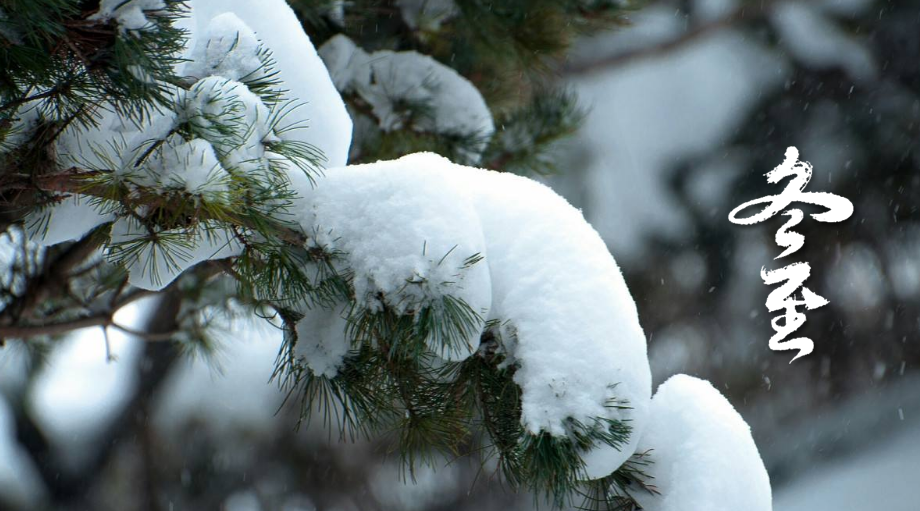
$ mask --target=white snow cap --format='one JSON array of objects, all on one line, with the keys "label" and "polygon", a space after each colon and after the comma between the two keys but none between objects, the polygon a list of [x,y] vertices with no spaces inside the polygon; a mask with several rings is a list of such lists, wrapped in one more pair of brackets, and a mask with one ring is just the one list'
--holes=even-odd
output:
[{"label": "white snow cap", "polygon": [[[305,198],[301,225],[321,245],[345,251],[348,267],[353,270],[359,305],[374,308],[377,292],[382,292],[388,305],[397,307],[446,294],[462,298],[485,319],[501,321],[501,337],[510,362],[520,365],[514,376],[523,391],[523,424],[530,433],[545,431],[557,436],[566,435],[565,420],[570,417],[590,426],[594,417],[624,420],[633,428],[629,443],[618,450],[609,447],[587,453],[589,478],[607,476],[635,452],[636,440],[645,428],[651,386],[645,339],[634,303],[617,266],[598,234],[586,223],[581,213],[543,184],[519,176],[461,166],[432,153],[418,153],[395,160],[335,169],[319,180],[315,189],[298,190]],[[462,270],[466,258],[478,253],[485,259]],[[605,406],[613,398],[631,407],[620,409]],[[473,351],[478,345],[479,331],[468,340]]]},{"label": "white snow cap", "polygon": [[639,452],[649,450],[652,463],[646,470],[655,478],[650,482],[661,492],[660,496],[638,491],[634,496],[642,508],[651,511],[772,511],[772,499],[769,478],[747,424],[726,399],[709,382],[685,375],[676,375],[660,385],[652,401],[648,425],[639,443]]},{"label": "white snow cap", "polygon": [[320,48],[320,55],[328,65],[335,84],[343,92],[355,92],[371,106],[381,128],[386,131],[401,129],[406,121],[407,113],[397,104],[403,102],[430,110],[412,121],[414,129],[448,135],[470,136],[474,138],[471,149],[461,155],[467,163],[478,163],[482,153],[494,131],[494,122],[485,101],[475,86],[451,68],[427,56],[413,51],[395,52],[384,50],[368,54],[342,34],[333,37]]},{"label": "white snow cap", "polygon": [[[300,221],[305,232],[312,236],[313,242],[329,251],[343,251],[346,259],[345,266],[355,272],[354,287],[359,306],[376,311],[385,304],[401,314],[435,302],[447,296],[462,300],[484,319],[488,315],[492,299],[488,266],[484,262],[468,265],[466,259],[486,251],[480,220],[468,198],[445,179],[444,173],[455,166],[461,173],[467,170],[435,155],[418,155],[397,160],[335,169],[319,180],[316,189],[307,188],[296,191],[303,197],[306,208]],[[471,333],[465,345],[439,354],[449,359],[466,358],[478,349],[481,330]],[[382,293],[383,304],[378,297]]]},{"label": "white snow cap", "polygon": [[42,246],[49,246],[68,241],[78,239],[100,225],[115,220],[115,214],[100,211],[94,207],[92,200],[84,196],[73,195],[68,197],[63,197],[56,203],[39,211],[32,212],[25,218],[24,225],[30,240]]}]

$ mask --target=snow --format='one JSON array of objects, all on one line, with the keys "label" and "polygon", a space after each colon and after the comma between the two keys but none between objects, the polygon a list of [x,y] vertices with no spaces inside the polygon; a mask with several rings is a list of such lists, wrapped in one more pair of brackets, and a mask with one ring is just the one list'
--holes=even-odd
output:
[{"label": "snow", "polygon": [[[11,124],[8,130],[4,132],[2,138],[0,138],[0,156],[1,156],[19,147],[24,143],[32,139],[32,136],[41,118],[41,109],[32,104],[25,104],[16,109],[14,113],[11,117]],[[0,25],[0,30],[2,30],[2,25]]]},{"label": "snow", "polygon": [[220,76],[233,80],[241,81],[245,78],[257,78],[264,77],[263,61],[260,57],[261,43],[251,28],[232,12],[227,12],[214,17],[207,26],[204,34],[198,41],[192,52],[191,58],[184,69],[186,75],[200,79],[210,76]]},{"label": "snow", "polygon": [[[286,96],[300,102],[299,107],[288,115],[286,122],[304,127],[294,132],[298,138],[314,145],[325,155],[327,168],[341,166],[346,163],[351,140],[352,124],[344,105],[315,49],[296,16],[285,0],[227,0],[215,1],[192,0],[192,18],[181,21],[178,25],[191,30],[188,47],[192,56],[201,40],[207,38],[207,31],[213,20],[224,13],[232,13],[256,35],[266,50],[270,51],[280,83],[279,88],[288,91]],[[223,32],[224,37],[235,30],[240,30],[243,25],[225,19],[212,28]],[[178,70],[180,75],[187,75],[186,69],[195,70],[195,65]]]},{"label": "snow", "polygon": [[[174,87],[175,107],[155,110],[141,122],[124,119],[108,104],[99,108],[98,126],[86,130],[72,125],[59,137],[55,148],[60,166],[114,172],[128,186],[148,186],[165,191],[180,189],[210,201],[225,200],[233,173],[256,173],[277,162],[266,150],[266,143],[282,141],[306,142],[320,150],[329,165],[345,165],[351,137],[351,123],[339,94],[294,13],[283,0],[266,0],[257,5],[245,1],[219,2],[198,0],[191,3],[191,16],[177,23],[191,34],[178,74],[199,79],[187,90]],[[217,231],[210,223],[184,235],[176,230],[156,233],[161,236],[183,239],[171,254],[155,244],[148,244],[128,263],[131,283],[147,289],[162,289],[184,269],[202,260],[239,255],[241,248],[228,232]],[[30,216],[30,235],[45,246],[78,239],[95,227],[117,220],[110,208],[94,208],[91,199],[75,195]],[[161,0],[136,0],[129,2],[111,0],[102,2],[97,18],[115,18],[124,29],[133,29],[147,22],[143,11],[162,8]],[[245,85],[247,81],[265,78],[261,58],[270,58],[275,64],[277,87],[295,104],[269,105]],[[149,234],[134,221],[121,217],[113,228],[113,245],[132,243]],[[186,141],[171,132],[181,122],[188,122],[198,138]],[[141,167],[137,162],[158,139],[163,153],[156,153]],[[231,134],[215,129],[215,116],[233,129]]]},{"label": "snow", "polygon": [[211,144],[202,139],[195,139],[190,141],[167,147],[159,158],[151,164],[151,169],[158,180],[161,188],[177,188],[193,194],[200,195],[207,201],[213,203],[224,202],[230,189],[230,175],[223,167],[217,157]]},{"label": "snow", "polygon": [[648,425],[639,443],[639,453],[651,450],[650,457],[652,464],[646,469],[654,478],[651,482],[661,494],[655,495],[640,491],[633,494],[641,507],[650,511],[772,511],[770,480],[747,424],[731,405],[709,382],[685,375],[676,375],[661,385],[652,399]]},{"label": "snow", "polygon": [[474,138],[471,148],[460,155],[466,163],[476,164],[494,131],[494,124],[487,105],[476,87],[452,69],[427,56],[413,51],[399,52],[384,50],[368,54],[342,34],[331,39],[320,48],[320,54],[328,63],[336,85],[343,92],[354,91],[370,105],[383,130],[388,131],[403,129],[409,119],[405,104],[421,110],[411,121],[411,127],[416,130]]},{"label": "snow", "polygon": [[[465,302],[476,313],[486,317],[492,300],[488,266],[482,262],[467,267],[466,259],[486,251],[481,222],[469,200],[444,178],[445,169],[451,166],[447,160],[423,156],[414,158],[334,169],[321,178],[315,190],[309,188],[298,191],[307,207],[300,221],[305,233],[313,233],[313,243],[330,251],[344,251],[344,266],[354,272],[355,295],[360,307],[374,311],[385,305],[400,313],[437,303],[448,295]],[[471,331],[464,345],[440,353],[448,358],[466,358],[478,348],[481,330]],[[425,161],[441,171],[426,168]]]},{"label": "snow", "polygon": [[[98,127],[84,130],[74,126],[64,130],[56,142],[54,148],[60,167],[113,172],[125,178],[134,178],[142,182],[149,178],[135,168],[135,163],[148,146],[150,140],[164,138],[175,125],[175,113],[168,111],[152,111],[143,129],[121,117],[108,105],[98,111]],[[73,195],[30,215],[26,222],[31,238],[45,246],[80,239],[93,229],[116,218],[110,207],[95,204],[93,199],[77,194]]]},{"label": "snow", "polygon": [[151,11],[162,10],[166,8],[166,3],[162,0],[101,0],[98,12],[90,17],[91,20],[105,20],[114,19],[122,30],[139,30],[145,28],[150,23],[146,16],[144,11]]},{"label": "snow", "polygon": [[297,341],[294,348],[295,356],[316,375],[331,378],[335,377],[350,347],[345,335],[347,324],[347,311],[341,307],[333,312],[319,307],[315,307],[306,311],[304,317],[297,323]]},{"label": "snow", "polygon": [[133,286],[148,290],[161,290],[187,269],[203,261],[233,257],[242,254],[243,247],[232,232],[208,222],[189,230],[176,229],[156,232],[153,240],[147,228],[131,217],[117,219],[112,228],[111,241],[108,255],[115,258],[126,257],[125,265],[129,275],[129,283]]},{"label": "snow", "polygon": [[96,110],[96,128],[84,129],[74,123],[62,132],[54,147],[59,165],[63,168],[75,167],[90,170],[105,170],[115,172],[121,176],[130,177],[137,173],[135,163],[148,147],[151,140],[164,139],[176,125],[176,115],[173,111],[161,108],[151,112],[142,125],[119,115],[111,105],[106,104]]},{"label": "snow", "polygon": [[[586,452],[588,477],[607,476],[634,452],[636,440],[644,429],[651,387],[645,337],[638,321],[637,310],[617,266],[598,234],[586,223],[581,213],[544,185],[519,176],[460,166],[432,153],[419,153],[391,161],[335,169],[319,180],[315,189],[302,191],[306,201],[301,223],[306,233],[315,233],[317,244],[344,252],[345,265],[353,271],[359,306],[375,309],[380,301],[397,308],[437,299],[443,292],[462,298],[486,320],[498,320],[503,344],[510,361],[520,365],[514,376],[523,391],[522,423],[531,434],[546,431],[559,437],[566,434],[565,419],[570,417],[589,425],[594,417],[627,420],[633,431],[629,444],[619,450],[608,448]],[[465,258],[478,253],[485,259],[461,271]],[[613,398],[627,402],[630,409],[618,409],[605,406]],[[478,345],[478,331],[468,339],[472,350]]]},{"label": "snow", "polygon": [[[29,241],[22,229],[14,224],[0,234],[0,287],[3,291],[0,301],[0,312],[17,296],[21,296],[28,284],[28,279],[35,275],[44,265],[44,251],[39,245]],[[0,390],[2,390],[3,374],[2,362],[0,362]]]},{"label": "snow", "polygon": [[113,213],[104,213],[97,210],[88,197],[75,194],[61,199],[48,207],[35,211],[26,217],[24,224],[31,240],[43,246],[49,246],[83,237],[88,232],[102,224],[113,221],[115,217]]},{"label": "snow", "polygon": [[371,83],[371,69],[369,63],[370,56],[356,45],[351,39],[342,34],[337,34],[331,38],[319,48],[318,53],[327,67],[331,78],[336,88],[343,93],[349,93],[354,91],[357,85]]},{"label": "snow", "polygon": [[[264,142],[275,139],[276,135],[272,131],[272,115],[265,103],[243,83],[218,76],[209,76],[198,81],[187,91],[180,91],[177,106],[178,121],[189,123],[195,133],[209,141],[228,168],[243,174],[252,174],[265,165],[265,149]],[[227,133],[226,127],[232,132]]]}]

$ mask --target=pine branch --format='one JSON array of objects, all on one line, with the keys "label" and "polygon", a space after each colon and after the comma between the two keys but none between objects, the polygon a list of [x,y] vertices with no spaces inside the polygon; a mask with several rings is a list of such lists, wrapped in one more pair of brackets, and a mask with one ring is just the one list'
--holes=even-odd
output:
[{"label": "pine branch", "polygon": [[46,297],[58,295],[69,280],[71,271],[82,262],[103,243],[103,239],[98,232],[93,232],[60,252],[56,257],[49,259],[43,271],[30,277],[25,286],[25,292],[8,305],[0,314],[0,325],[8,326],[21,320],[33,318],[35,309]]},{"label": "pine branch", "polygon": [[28,339],[41,336],[54,336],[69,333],[76,330],[92,327],[114,328],[128,334],[147,341],[168,341],[174,338],[180,332],[176,331],[154,334],[133,329],[115,322],[113,318],[115,311],[111,311],[105,314],[101,314],[53,323],[30,325],[22,325],[0,326],[0,341],[11,338],[20,339]]},{"label": "pine branch", "polygon": [[[29,189],[50,193],[83,195],[120,203],[128,210],[134,210],[141,207],[168,210],[176,204],[159,190],[129,189],[126,183],[115,183],[114,187],[107,184],[101,184],[95,179],[105,175],[107,171],[87,170],[72,167],[63,172],[34,177],[5,185],[3,191]],[[230,214],[213,215],[208,209],[202,209],[197,212],[197,220],[201,221],[214,220],[230,222],[239,227],[256,231],[263,229],[264,225],[258,225],[250,219]],[[302,246],[308,238],[302,233],[285,225],[274,224],[269,226],[276,234],[278,239],[295,246]]]}]

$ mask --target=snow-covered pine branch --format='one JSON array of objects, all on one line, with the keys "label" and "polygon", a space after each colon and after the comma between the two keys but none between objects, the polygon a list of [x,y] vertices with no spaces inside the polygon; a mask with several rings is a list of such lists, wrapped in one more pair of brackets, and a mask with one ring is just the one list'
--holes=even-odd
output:
[{"label": "snow-covered pine branch", "polygon": [[[548,188],[526,177],[463,166],[428,152],[362,165],[347,165],[353,125],[338,90],[355,95],[383,132],[408,127],[419,133],[467,141],[450,152],[464,162],[479,162],[496,127],[490,110],[474,84],[449,67],[417,52],[365,51],[345,36],[329,39],[322,51],[333,77],[284,0],[195,0],[183,19],[180,3],[161,0],[103,0],[92,19],[114,28],[113,36],[129,45],[185,30],[183,44],[163,62],[130,68],[133,79],[157,97],[138,110],[98,96],[74,109],[57,105],[67,89],[39,83],[21,87],[19,98],[2,102],[12,111],[2,145],[4,154],[24,154],[37,139],[50,147],[54,170],[25,176],[17,186],[40,186],[48,201],[25,221],[30,240],[45,246],[101,238],[106,262],[125,268],[128,277],[119,286],[156,292],[186,277],[191,267],[220,258],[240,286],[236,294],[262,313],[273,308],[283,320],[287,336],[274,377],[302,401],[305,420],[318,411],[342,429],[372,434],[395,431],[404,458],[410,465],[434,451],[453,453],[478,433],[505,480],[562,506],[581,493],[589,505],[609,509],[757,511],[771,509],[769,481],[745,423],[719,393],[707,383],[681,376],[668,381],[652,399],[646,343],[634,302],[606,245],[578,211]],[[551,130],[522,130],[520,138],[551,136]],[[57,126],[53,137],[42,139],[47,124]],[[210,281],[195,281],[190,288],[208,288]]]}]

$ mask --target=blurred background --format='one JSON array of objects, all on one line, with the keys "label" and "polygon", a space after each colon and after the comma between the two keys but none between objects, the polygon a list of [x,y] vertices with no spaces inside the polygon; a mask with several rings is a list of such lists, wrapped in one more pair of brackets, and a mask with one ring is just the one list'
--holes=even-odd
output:
[{"label": "blurred background", "polygon": [[[655,386],[679,372],[712,380],[747,420],[771,476],[776,511],[864,510],[915,511],[920,503],[920,75],[920,0],[765,0],[740,4],[734,0],[650,1],[628,16],[630,25],[580,41],[559,67],[560,79],[576,93],[587,117],[578,135],[556,146],[563,172],[543,179],[583,212],[605,240],[623,270],[647,335]],[[156,343],[144,343],[113,332],[107,346],[98,330],[83,331],[45,348],[40,364],[17,342],[0,348],[0,509],[177,510],[532,509],[531,496],[510,494],[472,459],[459,459],[415,474],[415,484],[402,484],[397,455],[387,456],[387,442],[341,442],[318,422],[295,429],[297,410],[270,379],[282,334],[268,324],[229,322],[214,354],[169,361],[158,359]],[[769,351],[770,321],[760,267],[776,267],[778,218],[756,226],[734,226],[727,213],[742,202],[778,192],[763,175],[781,162],[787,146],[796,146],[816,170],[808,190],[831,192],[851,199],[856,211],[847,222],[829,225],[806,220],[798,228],[807,241],[793,259],[812,263],[808,287],[831,301],[828,306],[809,312],[802,333],[815,341],[815,352],[789,365],[791,353]],[[123,312],[122,323],[144,323],[143,302]]]}]

